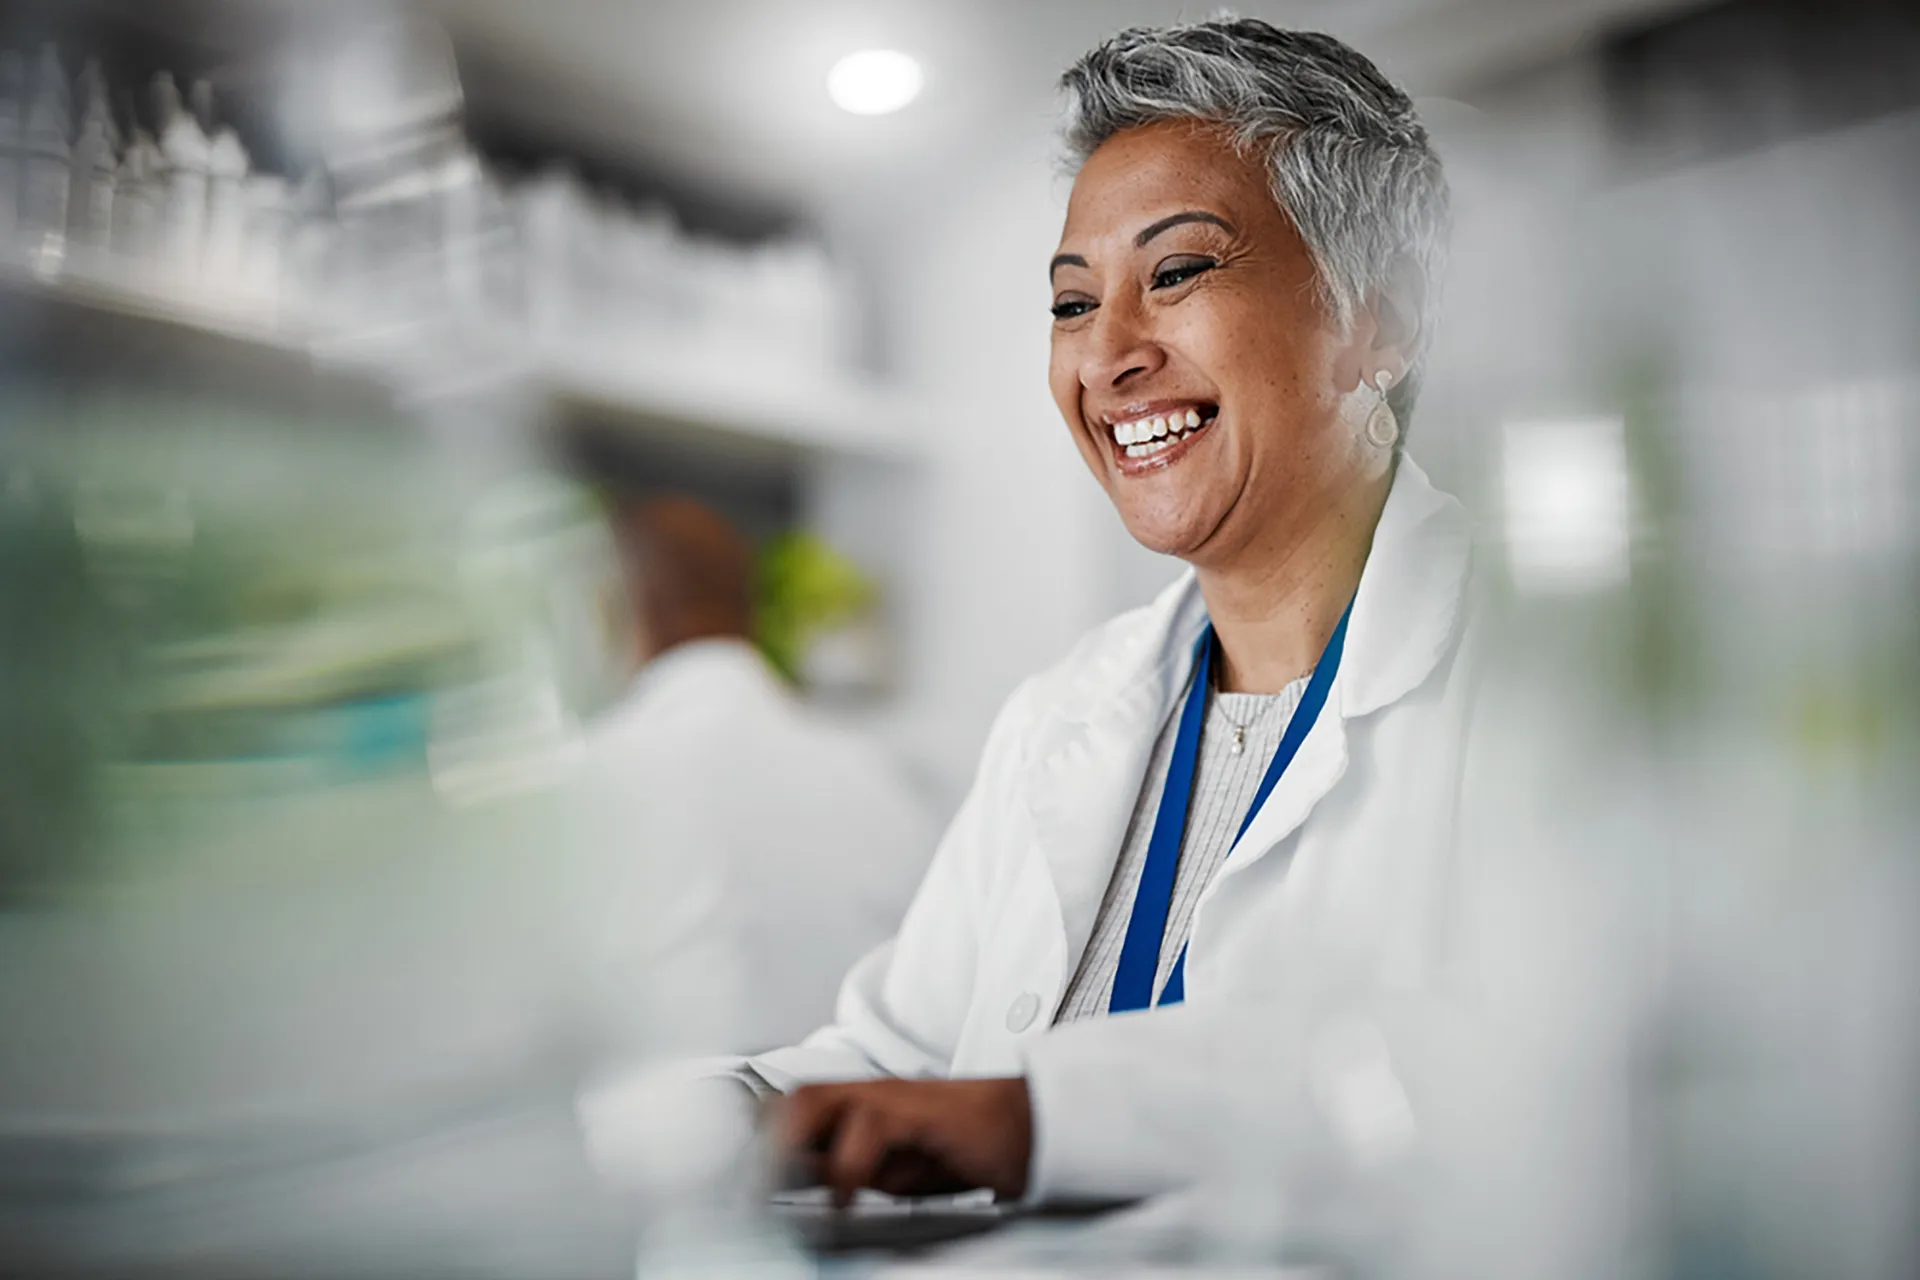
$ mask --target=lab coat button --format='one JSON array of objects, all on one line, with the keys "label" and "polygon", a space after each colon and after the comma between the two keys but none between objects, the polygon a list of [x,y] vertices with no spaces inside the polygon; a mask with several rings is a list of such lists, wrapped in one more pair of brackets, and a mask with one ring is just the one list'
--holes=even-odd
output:
[{"label": "lab coat button", "polygon": [[1005,1024],[1009,1031],[1016,1034],[1025,1031],[1033,1022],[1039,1011],[1041,998],[1034,993],[1028,992],[1020,995],[1012,1003],[1007,1012]]}]

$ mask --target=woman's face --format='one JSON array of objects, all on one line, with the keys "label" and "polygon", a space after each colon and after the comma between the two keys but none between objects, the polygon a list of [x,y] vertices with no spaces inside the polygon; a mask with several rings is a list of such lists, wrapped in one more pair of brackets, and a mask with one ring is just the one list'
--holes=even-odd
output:
[{"label": "woman's face", "polygon": [[1312,257],[1271,193],[1261,162],[1239,155],[1219,133],[1200,124],[1165,123],[1119,132],[1090,156],[1074,183],[1058,255],[1053,262],[1052,392],[1078,447],[1137,541],[1203,567],[1227,564],[1250,548],[1275,551],[1341,508],[1356,486],[1386,473],[1391,453],[1366,442],[1363,423],[1378,398],[1368,383],[1383,368],[1397,379],[1403,369],[1395,351],[1377,348],[1377,329],[1365,316],[1343,333],[1319,299]]}]

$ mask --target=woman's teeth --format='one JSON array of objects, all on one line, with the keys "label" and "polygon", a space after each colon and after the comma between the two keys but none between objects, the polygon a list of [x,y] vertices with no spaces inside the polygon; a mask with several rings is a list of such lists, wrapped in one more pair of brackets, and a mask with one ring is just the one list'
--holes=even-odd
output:
[{"label": "woman's teeth", "polygon": [[1196,407],[1185,411],[1116,424],[1112,428],[1114,440],[1129,458],[1143,458],[1152,456],[1170,447],[1189,432],[1200,427],[1204,420]]}]

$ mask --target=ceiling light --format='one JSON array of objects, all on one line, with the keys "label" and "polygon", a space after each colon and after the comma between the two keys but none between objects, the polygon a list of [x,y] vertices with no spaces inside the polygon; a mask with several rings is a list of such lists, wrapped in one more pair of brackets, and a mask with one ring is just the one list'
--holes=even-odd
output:
[{"label": "ceiling light", "polygon": [[924,81],[920,64],[909,55],[893,50],[873,49],[852,53],[839,60],[828,73],[826,87],[835,104],[854,115],[887,115],[906,106],[919,94]]}]

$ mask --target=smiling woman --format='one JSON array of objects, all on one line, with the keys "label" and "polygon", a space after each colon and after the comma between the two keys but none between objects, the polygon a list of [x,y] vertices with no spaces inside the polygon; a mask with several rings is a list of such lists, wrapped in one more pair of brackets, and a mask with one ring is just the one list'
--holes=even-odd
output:
[{"label": "smiling woman", "polygon": [[[1431,487],[1400,446],[1427,344],[1447,200],[1441,169],[1407,98],[1361,56],[1331,38],[1227,20],[1121,34],[1084,57],[1064,78],[1073,106],[1067,141],[1078,167],[1052,274],[1052,394],[1082,456],[1135,538],[1192,566],[1155,604],[1096,629],[1059,665],[1022,685],[996,722],[976,782],[894,942],[857,965],[842,991],[839,1020],[798,1047],[755,1058],[745,1078],[760,1092],[792,1091],[782,1116],[788,1144],[844,1197],[863,1184],[897,1192],[973,1186],[1040,1199],[1117,1198],[1163,1190],[1255,1159],[1290,1168],[1318,1126],[1309,1097],[1338,1098],[1340,1082],[1304,1087],[1299,1069],[1330,1010],[1348,1027],[1384,987],[1441,995],[1452,844],[1452,802],[1464,730],[1467,537],[1461,508]],[[1390,1048],[1367,1062],[1369,1084],[1399,1090]],[[1401,1147],[1412,1121],[1368,1138],[1375,1153]]]},{"label": "smiling woman", "polygon": [[[1135,537],[1151,548],[1203,567],[1221,566],[1246,553],[1250,543],[1290,522],[1295,540],[1336,534],[1333,506],[1380,505],[1392,455],[1351,428],[1364,414],[1375,370],[1397,377],[1407,364],[1403,346],[1366,312],[1355,325],[1339,326],[1320,299],[1313,257],[1270,194],[1259,161],[1240,153],[1218,127],[1169,121],[1128,130],[1095,150],[1075,185],[1054,277],[1053,393],[1084,457]],[[1185,429],[1176,437],[1169,415]]]}]

